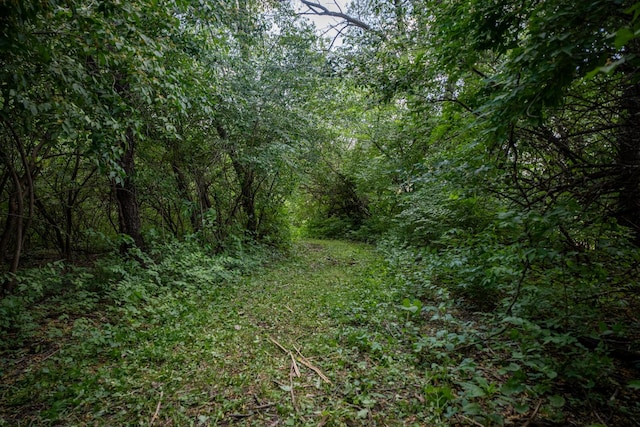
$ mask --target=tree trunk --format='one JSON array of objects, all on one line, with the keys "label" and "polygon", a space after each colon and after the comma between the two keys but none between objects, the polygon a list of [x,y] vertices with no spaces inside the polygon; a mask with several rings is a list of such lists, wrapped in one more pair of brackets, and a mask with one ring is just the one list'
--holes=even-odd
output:
[{"label": "tree trunk", "polygon": [[[24,195],[20,180],[14,169],[12,169],[12,176],[14,183],[14,192],[10,195],[8,217],[4,232],[0,243],[0,247],[3,257],[9,246],[13,234],[14,240],[13,255],[10,263],[9,270],[10,273],[16,273],[18,269],[22,250],[24,231]],[[5,280],[2,286],[3,290],[7,293],[12,292],[17,282],[13,278]]]},{"label": "tree trunk", "polygon": [[258,224],[255,206],[253,186],[255,178],[253,170],[242,165],[239,161],[232,159],[233,166],[241,186],[240,201],[241,206],[247,217],[247,219],[245,227],[247,232],[253,236],[255,236],[258,230]]},{"label": "tree trunk", "polygon": [[[134,160],[135,148],[135,139],[132,128],[128,128],[126,134],[126,141],[124,144],[124,152],[122,156],[119,160],[119,164],[125,175],[122,180],[115,182],[115,194],[118,207],[119,231],[123,234],[130,236],[135,244],[140,248],[144,248],[144,242],[141,233],[141,225],[139,208],[137,196],[137,188],[135,184],[135,164]],[[130,245],[123,244],[120,251],[124,252],[129,249]]]},{"label": "tree trunk", "polygon": [[[23,174],[21,178],[9,157],[6,153],[2,153],[2,157],[7,167],[9,175],[13,183],[13,190],[10,195],[8,217],[4,232],[0,240],[0,254],[4,255],[9,246],[12,234],[14,239],[13,254],[9,269],[9,273],[15,273],[18,269],[26,237],[26,231],[30,224],[34,209],[35,199],[33,180],[36,174],[35,159],[40,148],[45,145],[46,139],[32,150],[31,156],[27,156],[26,150],[22,140],[10,123],[4,121],[4,125],[9,132],[17,150],[23,170]],[[15,279],[9,279],[3,285],[5,292],[11,292],[16,284]],[[25,202],[29,203],[25,207]]]},{"label": "tree trunk", "polygon": [[74,188],[73,184],[75,184],[79,171],[81,157],[79,152],[76,152],[70,181],[72,185],[72,188],[67,189],[66,200],[64,211],[65,219],[65,238],[63,248],[63,256],[70,261],[72,260],[72,243],[73,221],[73,217],[74,207],[80,190],[78,188]]},{"label": "tree trunk", "polygon": [[[255,174],[252,168],[242,164],[238,157],[236,150],[232,147],[228,152],[231,162],[240,184],[240,205],[247,218],[245,226],[246,231],[253,236],[257,235],[258,227],[258,220],[255,207],[255,192],[253,188],[255,179]],[[227,139],[227,132],[220,124],[216,128],[219,135],[222,139]]]},{"label": "tree trunk", "polygon": [[188,187],[186,178],[182,170],[175,160],[171,165],[173,170],[178,190],[180,195],[182,199],[188,203],[190,207],[190,222],[192,227],[192,231],[196,232],[200,229],[201,223],[198,219],[199,217],[198,210],[194,204],[190,193]]},{"label": "tree trunk", "polygon": [[61,227],[60,222],[50,215],[45,206],[39,198],[36,198],[35,202],[35,206],[54,232],[57,248],[61,256],[65,257],[65,238],[62,231]]},{"label": "tree trunk", "polygon": [[[621,128],[617,140],[617,161],[619,168],[619,173],[617,177],[618,197],[618,209],[615,215],[619,223],[629,228],[633,232],[632,241],[636,246],[640,246],[640,83],[634,82],[628,84],[623,90],[621,105],[621,113],[622,119]],[[627,77],[633,79],[632,75]]]}]

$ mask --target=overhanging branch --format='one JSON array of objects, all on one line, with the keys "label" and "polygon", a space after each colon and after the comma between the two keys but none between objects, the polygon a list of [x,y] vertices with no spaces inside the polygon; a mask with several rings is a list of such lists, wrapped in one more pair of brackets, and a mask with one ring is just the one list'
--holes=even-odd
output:
[{"label": "overhanging branch", "polygon": [[323,5],[307,0],[301,0],[302,3],[310,9],[313,13],[317,15],[328,16],[339,18],[344,20],[353,25],[363,29],[367,31],[371,31],[375,32],[371,26],[360,20],[356,18],[341,12],[332,11]]}]

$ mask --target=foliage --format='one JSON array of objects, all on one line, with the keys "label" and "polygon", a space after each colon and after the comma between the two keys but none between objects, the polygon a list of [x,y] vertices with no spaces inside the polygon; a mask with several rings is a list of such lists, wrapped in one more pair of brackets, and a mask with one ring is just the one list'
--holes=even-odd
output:
[{"label": "foliage", "polygon": [[[358,195],[371,202],[369,222],[386,237],[386,253],[395,263],[399,280],[407,285],[408,311],[422,302],[425,312],[432,313],[415,332],[406,331],[424,364],[452,382],[430,390],[441,421],[459,414],[483,424],[502,424],[512,412],[562,422],[575,422],[566,415],[579,406],[573,399],[582,394],[599,401],[599,410],[607,411],[606,398],[592,389],[612,390],[616,383],[614,372],[624,370],[625,358],[638,353],[637,330],[631,314],[637,306],[639,193],[637,122],[638,91],[636,21],[634,2],[487,2],[471,1],[457,2],[356,2],[351,10],[374,29],[365,35],[360,29],[351,32],[341,53],[347,62],[343,71],[368,93],[368,131],[356,135],[350,151],[359,155],[349,163],[358,169]],[[505,371],[492,380],[477,370],[494,372],[503,368],[499,360],[512,360],[519,365],[501,393]],[[627,346],[624,352],[608,338],[614,328]],[[474,348],[480,354],[464,360],[453,353]],[[523,393],[514,400],[510,386]],[[626,409],[614,416],[624,423]]]},{"label": "foliage", "polygon": [[[1,350],[41,367],[33,371],[11,364],[24,384],[10,401],[18,407],[43,390],[46,410],[27,422],[44,423],[71,417],[79,424],[105,417],[118,423],[145,423],[149,420],[130,420],[106,403],[108,395],[132,413],[154,412],[150,402],[172,396],[165,422],[215,424],[235,410],[244,415],[251,393],[277,408],[268,414],[287,424],[381,424],[391,419],[409,424],[602,423],[625,424],[638,410],[635,398],[639,330],[637,322],[640,231],[640,81],[638,74],[640,7],[636,1],[512,1],[358,0],[333,15],[320,6],[310,9],[341,18],[339,42],[329,48],[296,13],[292,2],[145,1],[126,2],[8,2],[2,9],[0,40],[0,250],[1,272],[0,327],[7,337]],[[203,360],[232,343],[241,347],[234,354],[268,365],[276,360],[255,332],[269,327],[274,306],[281,340],[319,329],[308,345],[332,354],[332,377],[345,379],[334,389],[310,378],[277,383],[245,385],[250,375],[231,380],[214,410],[202,405],[219,391],[183,392],[184,380],[170,376],[174,369],[186,378],[200,371],[207,382],[220,380],[213,365],[201,369],[181,350],[188,347]],[[239,278],[238,272],[256,268],[263,246],[287,249],[294,234],[379,242],[391,271],[363,247],[318,242],[292,248],[309,252],[276,265],[265,281]],[[54,346],[60,336],[74,343],[68,348]],[[295,402],[296,392],[303,386],[312,391]],[[268,415],[253,411],[248,415],[266,423]],[[311,285],[299,290],[280,278]],[[394,400],[384,390],[404,388]],[[151,375],[139,374],[150,366],[160,366]],[[140,386],[149,392],[130,397]]]},{"label": "foliage", "polygon": [[[149,2],[141,1],[124,4],[26,3],[21,7],[9,8],[3,17],[1,95],[3,149],[0,159],[0,211],[3,221],[0,249],[8,271],[16,274],[23,252],[56,250],[69,261],[81,251],[97,251],[91,240],[92,233],[129,235],[137,246],[144,249],[144,236],[156,234],[183,238],[193,234],[222,251],[236,240],[261,240],[283,245],[287,237],[283,207],[297,180],[296,162],[316,131],[309,102],[323,79],[323,60],[310,29],[299,22],[287,6],[254,1],[218,8],[217,3]],[[17,285],[11,280],[3,285],[9,291]]]},{"label": "foliage", "polygon": [[[213,425],[225,422],[260,424],[277,419],[283,424],[316,425],[320,421],[361,425],[411,418],[420,405],[410,394],[418,390],[419,372],[400,361],[412,353],[401,354],[402,345],[386,333],[386,328],[395,328],[394,290],[385,279],[385,267],[371,247],[335,242],[308,241],[296,245],[294,255],[286,260],[259,252],[249,257],[209,256],[193,244],[174,243],[151,248],[143,269],[137,259],[103,262],[86,272],[91,278],[71,273],[67,276],[86,286],[93,285],[94,295],[110,301],[89,312],[73,309],[74,299],[44,300],[36,310],[42,314],[33,336],[7,354],[20,354],[30,362],[27,368],[18,358],[2,359],[4,376],[0,401],[0,422],[7,425],[64,423],[133,424],[150,422]],[[294,346],[332,381],[324,384],[315,372],[300,364],[301,377],[290,377],[290,360],[269,338],[294,351]],[[402,385],[407,388],[389,392],[386,388]],[[266,271],[261,265],[267,261],[271,267]],[[400,393],[408,399],[398,399],[395,394]]]}]

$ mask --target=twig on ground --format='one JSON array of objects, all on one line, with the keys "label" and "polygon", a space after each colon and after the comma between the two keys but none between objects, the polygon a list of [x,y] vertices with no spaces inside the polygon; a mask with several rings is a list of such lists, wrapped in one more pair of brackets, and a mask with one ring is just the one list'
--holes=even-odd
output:
[{"label": "twig on ground", "polygon": [[295,374],[294,366],[296,366],[294,361],[291,366],[289,378],[290,379],[290,383],[289,385],[292,404],[292,405],[296,411],[296,413],[298,409],[296,403],[294,388],[294,383],[293,379]]},{"label": "twig on ground", "polygon": [[526,423],[523,424],[523,427],[528,427],[534,420],[543,402],[541,399],[536,406],[532,414],[529,418]]},{"label": "twig on ground", "polygon": [[300,377],[301,375],[300,371],[296,362],[294,355],[290,352],[289,351],[289,355],[291,359],[292,363],[292,368],[295,373],[296,378],[297,377]]},{"label": "twig on ground", "polygon": [[57,349],[51,352],[39,361],[41,363],[45,361],[57,353],[61,350],[61,348],[57,348]]},{"label": "twig on ground", "polygon": [[282,346],[281,344],[271,337],[269,335],[268,339],[273,343],[279,347],[280,349],[286,353],[290,353],[287,349]]},{"label": "twig on ground", "polygon": [[327,423],[329,417],[327,416],[329,415],[325,415],[320,421],[317,427],[324,427]]},{"label": "twig on ground", "polygon": [[231,418],[247,418],[252,416],[254,414],[252,413],[233,413],[233,414],[226,415]]},{"label": "twig on ground", "polygon": [[280,348],[284,352],[290,356],[292,362],[291,364],[289,378],[290,379],[289,388],[292,404],[297,411],[294,389],[294,384],[293,380],[294,376],[300,377],[300,372],[298,367],[294,356],[292,352],[288,350],[273,338],[268,336],[268,339]]},{"label": "twig on ground", "polygon": [[269,403],[265,404],[259,405],[253,408],[253,410],[262,410],[267,409],[276,405],[275,403]]},{"label": "twig on ground", "polygon": [[295,349],[298,354],[299,358],[298,359],[303,365],[307,367],[313,371],[324,381],[329,384],[331,384],[331,382],[327,376],[323,374],[323,372],[309,361],[309,360],[302,355],[298,348],[294,346]]},{"label": "twig on ground", "polygon": [[469,422],[474,425],[482,427],[484,427],[483,424],[481,424],[474,420],[470,418],[463,415],[459,415],[460,418],[464,419],[464,420]]},{"label": "twig on ground", "polygon": [[297,359],[290,350],[288,350],[273,338],[269,336],[268,339],[280,348],[284,352],[290,356],[292,360],[292,370],[295,366],[295,371],[298,377],[300,373],[296,363],[296,359],[300,363],[308,368],[314,372],[325,382],[331,384],[331,382],[327,376],[323,374],[321,370],[315,366],[305,357],[302,354],[298,348],[294,346],[294,348],[298,355]]},{"label": "twig on ground", "polygon": [[153,425],[159,414],[160,409],[163,396],[163,392],[161,389],[160,395],[156,408],[155,412],[152,417],[149,423],[149,426]]}]

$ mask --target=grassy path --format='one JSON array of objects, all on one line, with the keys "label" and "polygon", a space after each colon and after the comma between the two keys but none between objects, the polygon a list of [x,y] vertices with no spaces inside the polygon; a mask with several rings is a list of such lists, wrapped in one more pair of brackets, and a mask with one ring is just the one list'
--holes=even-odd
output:
[{"label": "grassy path", "polygon": [[238,288],[227,324],[233,329],[217,382],[224,385],[217,392],[224,396],[217,409],[214,424],[265,425],[403,425],[401,407],[412,399],[400,395],[408,392],[406,372],[393,365],[388,347],[389,342],[385,328],[394,296],[386,277],[382,262],[369,246],[337,242],[306,241],[294,248],[297,256],[245,280]]},{"label": "grassy path", "polygon": [[388,280],[382,260],[366,245],[324,241],[305,241],[296,244],[292,258],[278,262],[221,288],[218,293],[197,295],[177,294],[153,300],[139,309],[145,312],[122,320],[122,325],[101,324],[97,319],[75,322],[70,333],[76,340],[37,360],[19,377],[4,381],[0,393],[0,425],[234,425],[261,426],[422,425],[424,404],[422,378],[412,367],[410,348],[405,348],[401,340],[398,298]]}]

